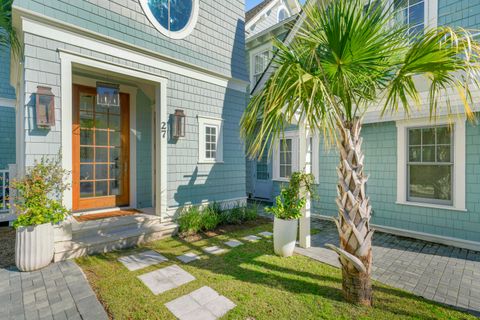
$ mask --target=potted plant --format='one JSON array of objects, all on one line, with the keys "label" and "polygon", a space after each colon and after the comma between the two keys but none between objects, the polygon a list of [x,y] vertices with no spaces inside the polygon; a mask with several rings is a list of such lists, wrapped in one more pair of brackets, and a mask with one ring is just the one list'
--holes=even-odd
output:
[{"label": "potted plant", "polygon": [[33,167],[29,168],[23,178],[12,181],[12,187],[14,194],[15,210],[17,214],[17,218],[13,223],[16,233],[15,260],[17,268],[21,271],[32,271],[45,267],[51,262],[54,252],[53,225],[64,220],[68,211],[62,204],[62,196],[64,191],[69,188],[68,183],[64,180],[68,172],[61,167],[61,158],[49,159],[44,157],[40,161],[36,161]]},{"label": "potted plant", "polygon": [[287,257],[293,254],[297,237],[298,220],[302,215],[302,210],[306,204],[308,194],[312,194],[312,188],[314,180],[313,175],[302,172],[296,172],[292,174],[288,187],[281,188],[281,194],[276,197],[276,205],[265,209],[265,211],[272,213],[274,216],[274,231],[273,240],[275,253],[283,257]]}]

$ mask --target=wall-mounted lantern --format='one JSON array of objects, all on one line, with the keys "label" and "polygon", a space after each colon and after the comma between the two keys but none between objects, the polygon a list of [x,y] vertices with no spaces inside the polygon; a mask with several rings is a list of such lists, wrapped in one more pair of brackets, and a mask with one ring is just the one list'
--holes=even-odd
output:
[{"label": "wall-mounted lantern", "polygon": [[173,136],[176,138],[185,137],[185,115],[183,110],[176,109],[174,115]]},{"label": "wall-mounted lantern", "polygon": [[38,127],[51,127],[55,125],[54,95],[52,92],[50,87],[37,86],[36,99],[36,123]]},{"label": "wall-mounted lantern", "polygon": [[101,82],[97,82],[96,86],[97,98],[97,104],[104,106],[111,106],[120,107],[120,99],[119,86],[118,84],[114,84]]}]

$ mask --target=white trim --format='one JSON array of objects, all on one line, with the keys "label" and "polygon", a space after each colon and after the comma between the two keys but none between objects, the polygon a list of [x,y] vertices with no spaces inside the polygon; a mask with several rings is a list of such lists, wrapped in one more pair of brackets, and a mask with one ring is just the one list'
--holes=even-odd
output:
[{"label": "white trim", "polygon": [[187,24],[184,28],[178,31],[173,32],[165,28],[160,24],[151,11],[148,5],[148,0],[139,0],[142,8],[149,21],[153,24],[156,29],[166,36],[172,39],[182,39],[186,37],[191,34],[195,27],[198,19],[199,11],[199,0],[192,0],[192,10],[191,15]]},{"label": "white trim", "polygon": [[[100,70],[104,70],[126,76],[136,78],[140,81],[150,81],[157,85],[155,101],[156,105],[157,123],[164,123],[166,129],[167,117],[167,80],[164,78],[123,67],[93,59],[88,59],[82,56],[60,51],[61,75],[61,104],[62,108],[61,112],[62,116],[61,122],[62,134],[62,162],[63,168],[71,172],[72,166],[72,134],[71,130],[72,118],[72,64],[79,65],[85,68],[96,68]],[[156,214],[161,215],[166,212],[167,204],[167,135],[162,135],[162,126],[158,124],[155,138],[159,141],[156,151],[156,186]],[[72,206],[72,191],[71,189],[64,192],[64,197],[63,201],[65,206],[70,209]],[[67,179],[71,184],[72,180],[71,174]]]},{"label": "white trim", "polygon": [[267,12],[273,8],[279,1],[280,0],[277,0],[273,1],[268,5],[260,11],[251,19],[247,22],[245,26],[245,30],[249,30],[252,25],[258,22],[266,13]]},{"label": "white trim", "polygon": [[[255,56],[260,53],[262,53],[266,51],[269,51],[269,61],[270,59],[271,61],[273,52],[272,53],[273,45],[271,42],[269,42],[257,47],[249,52],[250,70],[250,84],[252,88],[257,84],[254,80],[255,72]],[[268,62],[263,71],[264,73],[267,68],[268,68]]]},{"label": "white trim", "polygon": [[273,169],[272,167],[273,175],[272,180],[282,182],[289,182],[289,179],[287,178],[280,177],[280,167],[279,163],[280,141],[282,139],[292,139],[292,173],[298,171],[299,159],[299,154],[298,150],[299,144],[299,134],[298,130],[285,131],[284,134],[277,138],[275,142],[274,142],[272,159],[273,163]]},{"label": "white trim", "polygon": [[[471,250],[477,251],[480,246],[480,242],[473,241],[450,237],[409,230],[397,228],[382,225],[374,224],[370,224],[374,229],[380,232],[392,234],[400,236],[407,237],[440,244]],[[332,221],[332,216],[321,215],[319,214],[314,214],[314,217],[324,220]]]},{"label": "white trim", "polygon": [[[277,20],[276,18],[277,23],[278,23],[289,18],[291,15],[290,11],[289,10],[286,5],[282,3],[278,8],[277,11]],[[287,15],[284,19],[280,20],[279,19],[279,15],[281,11],[281,10],[285,10],[287,14]]]},{"label": "white trim", "polygon": [[239,79],[235,79],[221,74],[170,58],[153,51],[144,50],[147,54],[141,53],[137,47],[131,45],[106,36],[88,31],[75,27],[73,28],[81,30],[88,34],[92,34],[99,38],[107,40],[108,42],[86,36],[57,27],[34,21],[22,16],[22,27],[23,31],[29,33],[57,41],[60,41],[75,46],[80,47],[134,62],[139,63],[194,79],[203,81],[223,87],[227,87],[236,91],[245,92],[248,82]]},{"label": "white trim", "polygon": [[[466,211],[465,194],[465,185],[466,148],[465,144],[466,136],[465,117],[461,116],[457,116],[453,118],[445,117],[440,117],[435,121],[431,121],[427,118],[404,120],[396,122],[397,132],[397,203],[421,206],[433,207],[439,209],[447,209],[459,211]],[[453,196],[453,205],[449,206],[412,202],[407,200],[407,129],[411,127],[420,126],[427,126],[444,125],[446,124],[453,125],[454,138],[453,139],[454,156],[453,165],[454,165],[452,198]]]},{"label": "white trim", "polygon": [[425,0],[425,28],[436,28],[438,25],[438,0]]},{"label": "white trim", "polygon": [[[130,134],[130,152],[129,157],[130,161],[129,176],[130,183],[129,188],[130,192],[129,193],[129,206],[132,208],[137,208],[137,188],[136,179],[137,175],[136,156],[137,142],[136,119],[136,107],[137,88],[122,84],[120,86],[120,92],[129,94],[129,99],[130,111],[129,118],[130,126],[129,130]],[[74,84],[78,84],[92,87],[96,86],[96,78],[88,78],[81,76],[73,75],[72,80]]]},{"label": "white trim", "polygon": [[[223,163],[223,119],[206,116],[197,115],[198,123],[198,163],[208,164]],[[216,159],[209,159],[205,157],[205,130],[206,126],[211,126],[217,128],[216,145]]]},{"label": "white trim", "polygon": [[312,171],[311,173],[313,174],[315,181],[316,185],[320,183],[320,174],[319,170],[320,162],[320,153],[319,155],[320,149],[320,137],[319,133],[315,133],[313,136],[312,141]]},{"label": "white trim", "polygon": [[16,101],[17,100],[13,99],[0,98],[0,107],[6,107],[15,108],[16,106]]},{"label": "white trim", "polygon": [[[424,27],[425,29],[432,28],[436,28],[438,24],[438,0],[422,0],[424,3]],[[391,7],[390,8],[394,9],[393,4],[393,0],[389,0],[386,6],[387,8]]]}]

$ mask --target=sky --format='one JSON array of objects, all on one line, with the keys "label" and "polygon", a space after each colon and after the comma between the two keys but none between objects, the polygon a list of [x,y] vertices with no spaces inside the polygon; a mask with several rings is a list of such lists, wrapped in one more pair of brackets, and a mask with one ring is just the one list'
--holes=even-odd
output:
[{"label": "sky", "polygon": [[[263,0],[246,0],[246,10],[248,10],[252,8],[256,5],[262,1]],[[305,0],[300,0],[300,4],[301,3],[303,4]]]}]

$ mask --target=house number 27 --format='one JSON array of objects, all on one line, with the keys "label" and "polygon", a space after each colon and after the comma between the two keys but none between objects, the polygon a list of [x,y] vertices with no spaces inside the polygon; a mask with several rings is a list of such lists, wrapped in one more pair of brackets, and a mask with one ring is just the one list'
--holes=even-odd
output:
[{"label": "house number 27", "polygon": [[167,130],[167,126],[166,122],[161,122],[161,128],[162,138],[165,138],[166,136]]}]

